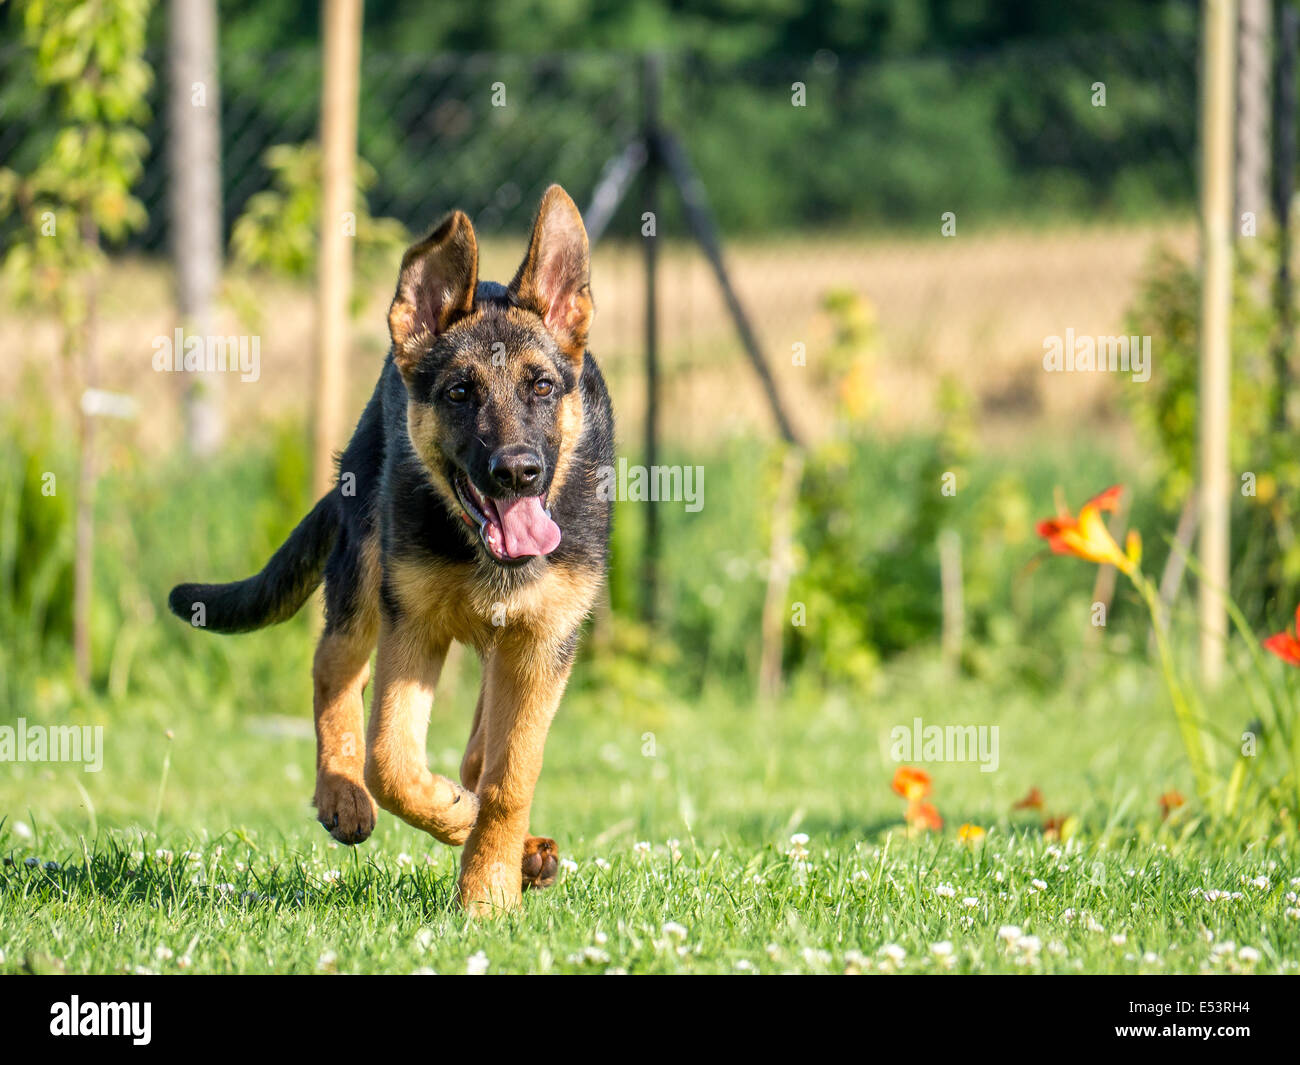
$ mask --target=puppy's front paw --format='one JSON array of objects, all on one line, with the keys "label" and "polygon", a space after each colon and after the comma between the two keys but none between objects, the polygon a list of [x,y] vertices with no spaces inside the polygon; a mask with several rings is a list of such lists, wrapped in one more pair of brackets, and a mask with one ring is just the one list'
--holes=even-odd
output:
[{"label": "puppy's front paw", "polygon": [[369,837],[375,826],[377,817],[377,807],[363,784],[337,772],[326,771],[319,773],[314,801],[319,821],[335,840],[351,845],[363,842]]},{"label": "puppy's front paw", "polygon": [[558,874],[558,848],[552,839],[541,837],[529,836],[525,839],[522,863],[523,889],[540,889],[550,887],[556,882]]},{"label": "puppy's front paw", "polygon": [[499,915],[516,908],[521,904],[522,885],[520,869],[517,858],[507,861],[486,859],[483,855],[467,850],[462,856],[462,867],[457,887],[458,902],[470,915],[478,917]]}]

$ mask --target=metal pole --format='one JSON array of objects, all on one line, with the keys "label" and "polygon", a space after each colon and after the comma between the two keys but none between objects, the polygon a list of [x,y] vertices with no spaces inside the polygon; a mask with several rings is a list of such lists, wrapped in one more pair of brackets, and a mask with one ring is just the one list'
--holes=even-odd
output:
[{"label": "metal pole", "polygon": [[1203,278],[1201,309],[1200,407],[1201,551],[1204,576],[1199,588],[1200,655],[1202,679],[1206,685],[1217,685],[1223,673],[1226,632],[1225,596],[1229,590],[1229,472],[1228,455],[1230,368],[1231,261],[1234,80],[1236,5],[1232,0],[1203,0],[1203,62],[1201,191]]},{"label": "metal pole", "polygon": [[[214,304],[220,276],[223,243],[220,144],[220,102],[217,63],[217,21],[215,0],[171,0],[168,12],[169,216],[169,233],[175,272],[176,294],[181,326],[208,337],[216,331]],[[187,445],[193,454],[207,456],[219,450],[224,438],[223,399],[225,383],[221,373],[196,375],[189,383],[185,403]]]},{"label": "metal pole", "polygon": [[1296,157],[1296,138],[1297,52],[1300,47],[1300,15],[1289,2],[1280,8],[1280,31],[1276,62],[1274,105],[1273,211],[1278,228],[1279,246],[1273,297],[1277,323],[1273,346],[1275,397],[1273,420],[1278,431],[1287,428],[1287,396],[1289,389],[1292,336],[1294,328],[1290,270],[1291,243],[1289,223]]},{"label": "metal pole", "polygon": [[676,183],[691,230],[712,268],[746,353],[759,377],[775,421],[782,436],[789,443],[800,447],[800,441],[783,407],[776,384],[748,318],[727,274],[720,239],[708,205],[703,183],[691,166],[684,148],[673,134],[661,130],[658,147],[663,164]]},{"label": "metal pole", "polygon": [[[643,140],[647,152],[643,177],[643,210],[653,221],[653,232],[647,236],[643,231],[645,278],[646,403],[644,437],[645,464],[652,471],[658,456],[658,427],[659,387],[657,305],[658,188],[661,165],[659,104],[662,79],[662,61],[658,55],[644,56],[642,70],[643,116]],[[652,502],[645,507],[645,540],[642,558],[643,614],[645,620],[651,623],[655,620],[658,586],[657,569],[660,535],[658,509]]]},{"label": "metal pole", "polygon": [[1263,225],[1268,205],[1270,48],[1273,33],[1272,0],[1240,0],[1240,15],[1237,28],[1237,56],[1236,203],[1235,216],[1238,223],[1243,212],[1254,212],[1258,224]]}]

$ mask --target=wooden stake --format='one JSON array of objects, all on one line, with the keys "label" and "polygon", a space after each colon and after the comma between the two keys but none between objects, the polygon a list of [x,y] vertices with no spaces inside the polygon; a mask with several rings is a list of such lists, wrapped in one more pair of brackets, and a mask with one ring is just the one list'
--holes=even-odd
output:
[{"label": "wooden stake", "polygon": [[769,573],[761,621],[761,647],[759,671],[759,699],[766,703],[774,701],[780,693],[782,678],[782,663],[787,600],[794,561],[793,554],[796,507],[805,459],[800,449],[790,447],[785,455],[776,499],[773,506],[771,547],[769,557]]},{"label": "wooden stake", "polygon": [[1223,674],[1227,620],[1223,598],[1229,591],[1229,477],[1228,454],[1230,373],[1232,161],[1233,155],[1234,70],[1236,5],[1232,0],[1203,0],[1203,84],[1201,124],[1201,212],[1203,284],[1201,304],[1200,415],[1200,552],[1204,575],[1199,588],[1200,657],[1202,680],[1207,685],[1217,685]]},{"label": "wooden stake", "polygon": [[954,671],[960,668],[964,631],[964,595],[962,565],[962,546],[960,534],[950,528],[940,532],[938,539],[942,601],[942,626],[941,645],[943,658],[947,666]]},{"label": "wooden stake", "polygon": [[322,206],[318,279],[318,348],[313,457],[313,476],[317,494],[325,494],[335,482],[333,451],[344,442],[346,374],[353,237],[344,225],[355,208],[355,165],[358,111],[358,90],[363,0],[326,0],[323,11],[324,57],[321,128],[322,172]]}]

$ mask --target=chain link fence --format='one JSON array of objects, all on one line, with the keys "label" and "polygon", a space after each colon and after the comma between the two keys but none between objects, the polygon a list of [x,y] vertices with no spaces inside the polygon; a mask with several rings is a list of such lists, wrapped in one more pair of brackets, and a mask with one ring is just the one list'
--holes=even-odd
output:
[{"label": "chain link fence", "polygon": [[[1182,29],[1142,37],[1098,36],[883,61],[821,51],[812,57],[734,63],[688,54],[667,59],[663,83],[662,120],[685,145],[720,226],[735,283],[805,430],[822,422],[816,394],[828,381],[797,371],[789,352],[834,345],[856,315],[875,352],[871,405],[884,422],[933,418],[935,380],[957,374],[991,412],[1038,413],[1088,400],[1073,390],[1045,398],[1042,375],[1029,379],[1044,337],[1070,327],[1099,334],[1119,331],[1127,302],[1153,244],[1167,239],[1188,252],[1195,246],[1197,39],[1192,22]],[[362,53],[359,154],[377,175],[366,196],[370,212],[421,231],[452,206],[468,211],[483,239],[523,236],[542,188],[557,180],[585,207],[605,166],[641,130],[643,101],[639,55],[605,52],[531,56]],[[687,436],[698,423],[738,428],[763,419],[757,390],[748,404],[730,361],[740,350],[707,266],[691,249],[679,201],[665,188],[657,231],[665,240],[661,331],[668,405],[684,415],[676,429]],[[321,73],[317,50],[249,52],[225,48],[220,55],[223,213],[227,235],[251,196],[268,186],[267,149],[316,137]],[[641,340],[640,238],[641,203],[634,187],[596,252],[597,351],[631,361]],[[158,55],[149,138],[152,149],[137,191],[149,214],[133,250],[163,256],[167,247],[166,66]],[[42,132],[37,88],[24,83],[21,51],[0,52],[0,165],[17,165]],[[719,412],[714,397],[732,385],[742,391],[736,406]]]}]

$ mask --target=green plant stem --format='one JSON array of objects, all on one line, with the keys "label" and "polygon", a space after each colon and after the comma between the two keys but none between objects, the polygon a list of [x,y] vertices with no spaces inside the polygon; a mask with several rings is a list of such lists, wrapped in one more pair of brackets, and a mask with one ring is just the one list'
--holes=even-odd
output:
[{"label": "green plant stem", "polygon": [[1211,776],[1208,767],[1202,733],[1179,681],[1162,621],[1158,594],[1154,585],[1138,571],[1128,576],[1146,603],[1153,625],[1162,672],[1173,706],[1180,734],[1190,762],[1198,795],[1207,809],[1213,810],[1214,796]]}]

